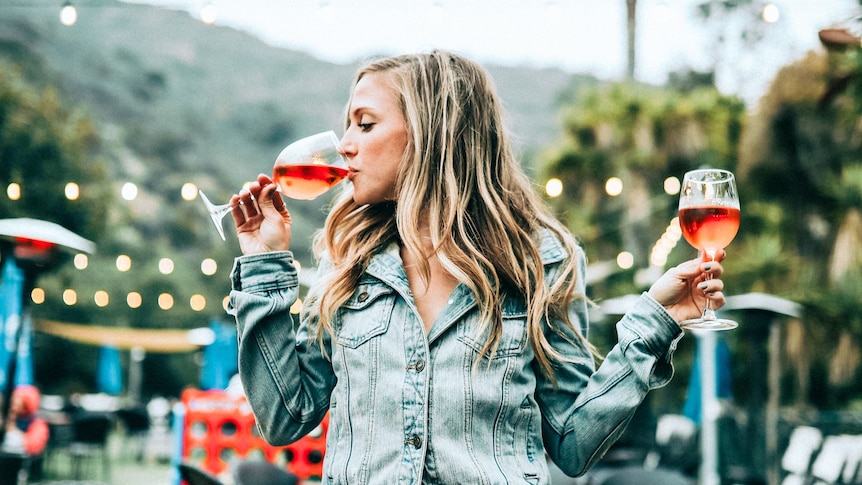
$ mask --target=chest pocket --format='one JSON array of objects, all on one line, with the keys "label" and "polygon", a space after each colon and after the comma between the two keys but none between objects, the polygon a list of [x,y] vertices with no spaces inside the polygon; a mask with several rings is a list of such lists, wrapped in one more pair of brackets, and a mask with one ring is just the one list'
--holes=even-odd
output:
[{"label": "chest pocket", "polygon": [[[507,297],[503,302],[502,323],[502,333],[499,344],[492,359],[497,359],[520,355],[524,350],[527,343],[527,335],[526,326],[527,316],[525,303],[521,299]],[[490,329],[479,335],[476,330],[478,323],[478,314],[473,318],[464,319],[461,323],[459,340],[478,354],[482,350],[490,332]]]},{"label": "chest pocket", "polygon": [[336,338],[339,344],[349,348],[357,348],[369,340],[386,332],[390,323],[396,298],[395,291],[384,285],[378,284],[364,284],[360,283],[354,293],[339,309],[336,327]]}]

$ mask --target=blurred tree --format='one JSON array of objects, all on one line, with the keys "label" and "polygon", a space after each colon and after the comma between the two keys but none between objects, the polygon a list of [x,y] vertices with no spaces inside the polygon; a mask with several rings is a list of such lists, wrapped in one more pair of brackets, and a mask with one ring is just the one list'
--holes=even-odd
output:
[{"label": "blurred tree", "polygon": [[803,59],[782,69],[752,115],[741,147],[739,173],[746,181],[746,197],[754,202],[747,211],[762,223],[751,226],[746,235],[747,240],[772,241],[769,257],[753,252],[738,264],[751,287],[785,295],[806,304],[806,317],[788,333],[784,349],[794,357],[792,369],[798,377],[790,395],[799,406],[839,409],[860,400],[859,345],[862,338],[862,213],[862,50],[857,36],[855,43],[825,52],[811,53]]},{"label": "blurred tree", "polygon": [[[733,170],[736,165],[736,152],[742,130],[744,106],[740,100],[722,95],[712,86],[692,87],[687,93],[631,83],[618,83],[583,90],[568,111],[565,120],[566,143],[543,162],[543,176],[560,178],[564,187],[562,195],[551,202],[570,227],[581,237],[592,261],[613,259],[623,250],[633,253],[636,267],[648,267],[650,250],[676,212],[676,197],[664,193],[664,181],[670,176],[679,176],[686,170],[707,165],[724,167]],[[604,186],[614,176],[623,184],[620,195],[610,195]]]},{"label": "blurred tree", "polygon": [[[0,184],[5,192],[11,183],[20,187],[20,198],[0,197],[0,218],[28,217],[45,220],[59,224],[74,232],[91,239],[98,237],[105,229],[107,211],[112,202],[104,164],[95,157],[99,144],[99,139],[90,121],[67,111],[63,106],[56,91],[49,87],[38,90],[23,81],[16,68],[0,62],[0,163]],[[80,197],[74,200],[67,199],[65,187],[70,181],[80,186]]]}]

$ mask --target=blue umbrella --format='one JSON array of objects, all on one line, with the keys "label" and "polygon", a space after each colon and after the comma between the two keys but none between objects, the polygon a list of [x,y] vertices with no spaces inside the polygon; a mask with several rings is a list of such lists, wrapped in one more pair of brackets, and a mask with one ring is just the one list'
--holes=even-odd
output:
[{"label": "blue umbrella", "polygon": [[121,394],[123,386],[122,379],[122,369],[119,350],[115,347],[109,346],[100,346],[99,363],[97,378],[97,387],[100,392],[107,394],[116,396]]},{"label": "blue umbrella", "polygon": [[236,329],[234,325],[225,323],[214,319],[209,325],[214,334],[214,341],[205,347],[203,355],[203,366],[200,379],[200,386],[201,390],[216,389],[225,389],[228,385],[230,379],[238,370],[237,355],[238,357]]},{"label": "blue umbrella", "polygon": [[[15,363],[21,362],[21,356],[18,352],[20,339],[25,339],[26,355],[29,360],[29,340],[31,333],[28,326],[19,329],[25,320],[22,314],[22,295],[24,283],[24,272],[19,268],[14,259],[10,257],[5,261],[0,279],[0,337],[2,337],[2,345],[0,345],[0,389],[5,387],[9,378],[10,365],[14,356],[18,355],[19,360]],[[25,363],[31,370],[33,365]],[[30,380],[32,380],[32,370],[30,372]]]}]

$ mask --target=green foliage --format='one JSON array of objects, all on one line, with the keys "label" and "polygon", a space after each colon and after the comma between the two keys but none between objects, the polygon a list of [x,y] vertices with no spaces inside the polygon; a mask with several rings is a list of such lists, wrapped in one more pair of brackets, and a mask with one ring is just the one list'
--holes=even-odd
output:
[{"label": "green foliage", "polygon": [[[582,89],[565,113],[565,145],[543,159],[541,174],[544,178],[556,177],[563,182],[564,194],[551,202],[560,215],[582,239],[592,261],[611,259],[624,249],[634,253],[640,266],[647,265],[648,248],[657,240],[675,212],[676,201],[671,197],[649,195],[662,192],[664,179],[699,166],[713,166],[735,170],[737,149],[742,131],[745,108],[740,100],[722,95],[713,87],[689,85],[686,91],[678,91],[631,83],[614,83]],[[621,178],[624,186],[621,197],[609,197],[604,192],[605,181],[612,176]]]},{"label": "green foliage", "polygon": [[[47,88],[38,90],[26,84],[14,66],[0,62],[0,170],[0,184],[4,189],[14,182],[22,188],[20,199],[0,198],[0,218],[32,217],[62,224],[74,232],[92,237],[104,231],[105,217],[111,201],[109,194],[101,188],[107,184],[107,175],[104,164],[95,158],[99,140],[90,121],[65,110],[55,89]],[[83,197],[70,201],[65,195],[65,185],[70,182],[78,183]]]},{"label": "green foliage", "polygon": [[[66,263],[39,277],[38,285],[46,290],[46,302],[32,307],[34,318],[117,327],[188,329],[207,325],[213,319],[227,319],[221,304],[229,289],[228,275],[237,249],[235,239],[219,240],[199,200],[186,201],[179,196],[184,183],[193,182],[215,201],[224,201],[246,181],[268,171],[281,148],[297,137],[326,129],[339,130],[355,65],[330,64],[294,51],[272,47],[232,29],[206,25],[178,11],[105,0],[81,16],[73,28],[57,23],[57,3],[0,2],[0,106],[0,183],[20,182],[24,196],[17,202],[0,196],[0,217],[33,217],[52,220],[96,242],[98,248],[82,271]],[[560,92],[591,81],[556,70],[490,67],[526,154],[558,136],[559,128],[555,112]],[[93,392],[97,353],[91,347],[36,333],[36,378],[47,392]],[[144,394],[176,395],[186,386],[196,384],[198,369],[191,354],[147,356]],[[310,247],[313,231],[321,226],[329,200],[290,203],[294,225],[293,250],[304,267],[314,267]],[[81,184],[81,198],[70,203],[62,190],[68,180]],[[128,202],[119,196],[123,183],[135,183],[138,197]],[[59,297],[67,287],[79,292],[76,305],[66,305]],[[197,293],[208,301],[204,311],[192,311],[188,300]],[[132,270],[120,273],[115,265],[118,254],[131,257]],[[92,297],[98,289],[110,293],[109,305],[98,308]],[[211,257],[219,268],[214,275],[203,275],[200,262]],[[157,270],[160,258],[171,257],[176,267],[169,275]],[[139,291],[143,302],[140,308],[128,308],[126,294]],[[171,293],[174,307],[164,311],[157,303],[161,293]],[[8,154],[22,152],[23,147],[30,151],[13,160]]]}]

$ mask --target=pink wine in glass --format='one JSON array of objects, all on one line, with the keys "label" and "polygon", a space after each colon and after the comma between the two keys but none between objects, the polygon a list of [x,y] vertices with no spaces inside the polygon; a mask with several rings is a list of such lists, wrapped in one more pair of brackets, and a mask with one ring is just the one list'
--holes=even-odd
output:
[{"label": "pink wine in glass", "polygon": [[311,200],[323,194],[346,177],[348,169],[331,165],[311,164],[297,164],[295,165],[278,165],[274,167],[273,176],[274,180],[279,187],[282,194],[293,199]]},{"label": "pink wine in glass", "polygon": [[[730,244],[738,232],[740,223],[740,205],[733,173],[719,169],[700,169],[690,171],[685,174],[681,185],[678,212],[681,231],[687,241],[694,247],[703,251],[708,258],[715,261],[716,253]],[[717,317],[714,310],[710,309],[710,302],[707,298],[701,317],[681,320],[680,325],[685,328],[693,328],[707,330],[727,330],[738,327],[738,323],[730,319]],[[704,277],[704,281],[709,280],[711,276],[708,272]]]},{"label": "pink wine in glass", "polygon": [[712,206],[697,206],[683,208],[679,210],[680,227],[685,238],[693,247],[709,251],[713,251],[725,248],[734,238],[738,232],[740,221],[740,209],[732,207]]},{"label": "pink wine in glass", "polygon": [[[346,160],[340,151],[338,138],[333,131],[326,131],[297,140],[284,148],[276,158],[273,168],[273,178],[283,195],[295,199],[311,200],[323,194],[346,177],[348,172]],[[233,210],[230,203],[215,205],[204,195],[203,190],[198,192],[221,238],[225,240],[224,230],[222,226],[222,218]]]}]

